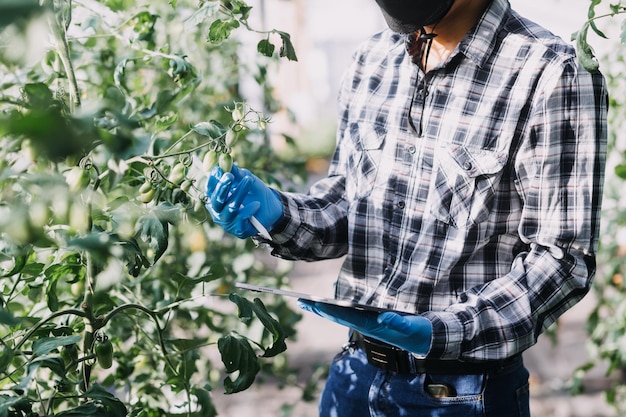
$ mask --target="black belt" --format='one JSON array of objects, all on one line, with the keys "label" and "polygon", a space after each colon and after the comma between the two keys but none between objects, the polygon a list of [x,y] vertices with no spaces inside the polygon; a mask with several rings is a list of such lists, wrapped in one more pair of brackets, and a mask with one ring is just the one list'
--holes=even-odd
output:
[{"label": "black belt", "polygon": [[412,374],[426,373],[431,374],[453,374],[457,375],[499,373],[522,365],[522,356],[518,355],[502,360],[471,362],[467,362],[455,360],[441,360],[419,359],[407,351],[353,331],[350,338],[350,346],[363,350],[366,354],[370,364],[384,370],[397,373]]}]

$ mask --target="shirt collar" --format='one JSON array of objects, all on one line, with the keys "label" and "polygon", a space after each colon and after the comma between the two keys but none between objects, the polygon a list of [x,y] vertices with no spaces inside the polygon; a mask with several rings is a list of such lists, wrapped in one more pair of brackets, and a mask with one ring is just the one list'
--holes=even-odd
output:
[{"label": "shirt collar", "polygon": [[481,67],[488,58],[494,49],[499,29],[510,13],[511,8],[508,0],[493,0],[477,24],[465,37],[459,45],[458,50],[474,62],[477,66]]}]

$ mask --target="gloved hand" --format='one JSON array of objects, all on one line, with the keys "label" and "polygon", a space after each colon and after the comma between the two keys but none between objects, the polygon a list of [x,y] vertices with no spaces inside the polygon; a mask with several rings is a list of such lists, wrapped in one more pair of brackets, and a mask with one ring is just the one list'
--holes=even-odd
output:
[{"label": "gloved hand", "polygon": [[408,351],[418,355],[425,355],[430,351],[432,334],[432,323],[427,319],[418,315],[402,314],[390,311],[379,313],[373,311],[359,310],[323,303],[300,299],[299,304],[302,309],[307,310],[341,325],[349,327],[365,335]]},{"label": "gloved hand", "polygon": [[242,239],[258,234],[260,232],[248,221],[252,215],[269,231],[283,215],[283,204],[276,192],[271,189],[257,177],[247,170],[233,165],[231,171],[225,173],[217,166],[212,169],[207,182],[207,195],[208,199],[206,206],[215,223],[228,232]]}]

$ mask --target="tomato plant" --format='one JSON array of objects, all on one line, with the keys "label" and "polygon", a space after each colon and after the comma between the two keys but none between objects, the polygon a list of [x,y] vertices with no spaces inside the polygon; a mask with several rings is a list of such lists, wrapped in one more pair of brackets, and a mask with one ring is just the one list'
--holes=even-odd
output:
[{"label": "tomato plant", "polygon": [[[607,402],[616,408],[620,415],[626,414],[626,283],[623,279],[626,275],[626,202],[623,191],[626,178],[626,141],[624,136],[626,117],[626,103],[624,99],[626,62],[623,54],[626,43],[626,4],[621,1],[591,0],[588,10],[588,19],[580,30],[573,35],[582,65],[591,70],[600,69],[606,77],[609,91],[609,139],[607,173],[602,219],[603,228],[598,256],[598,271],[594,284],[594,290],[597,301],[588,318],[587,327],[589,338],[588,342],[590,361],[577,370],[573,379],[575,392],[582,389],[584,376],[591,370],[602,365],[611,384],[606,391]],[[592,44],[601,48],[609,44],[611,52],[604,54],[595,54]]]},{"label": "tomato plant", "polygon": [[[270,147],[270,115],[281,108],[266,77],[282,58],[297,60],[288,33],[254,29],[248,20],[253,9],[241,0],[152,2],[137,0],[8,0],[0,5],[0,206],[0,416],[211,416],[216,414],[209,392],[221,381],[226,392],[235,393],[251,386],[258,372],[286,373],[284,361],[271,360],[286,349],[285,338],[293,336],[299,315],[278,298],[248,300],[234,292],[234,282],[252,280],[270,285],[285,285],[288,269],[267,260],[252,241],[233,239],[214,226],[204,207],[206,172],[213,164],[237,162],[252,169],[268,183],[281,185],[277,171],[289,178],[305,177],[303,160],[284,160]],[[248,29],[259,36],[257,61],[240,63],[237,32]],[[261,108],[253,108],[239,91],[241,77],[253,78],[262,88]]]}]

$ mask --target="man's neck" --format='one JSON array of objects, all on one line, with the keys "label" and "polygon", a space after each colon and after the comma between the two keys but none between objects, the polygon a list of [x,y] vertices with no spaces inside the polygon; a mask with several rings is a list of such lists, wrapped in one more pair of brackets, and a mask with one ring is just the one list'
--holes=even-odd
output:
[{"label": "man's neck", "polygon": [[450,11],[438,24],[424,28],[427,33],[433,33],[437,34],[433,41],[431,52],[425,69],[428,70],[446,59],[452,52],[468,32],[473,28],[489,5],[492,0],[456,0]]}]

